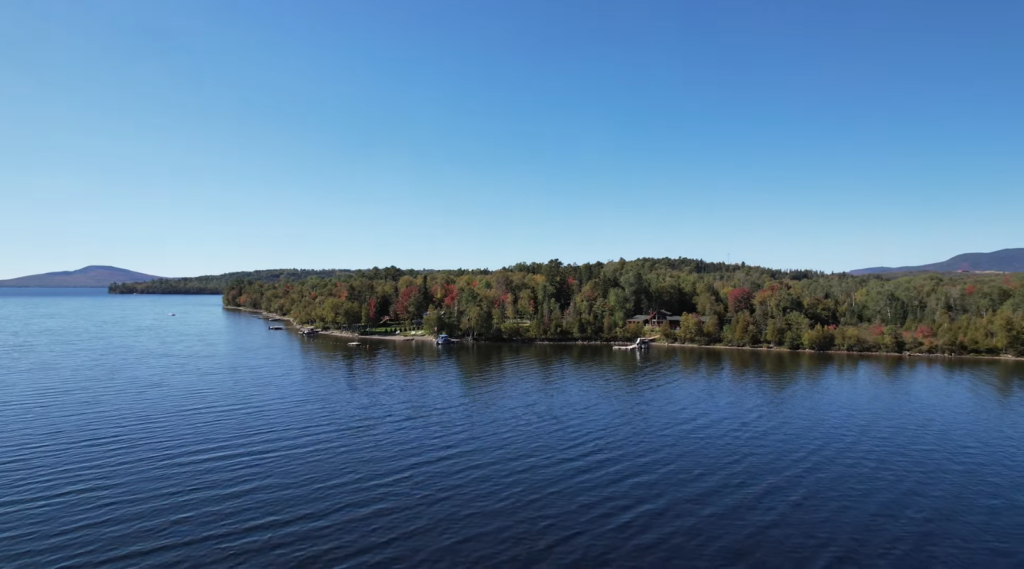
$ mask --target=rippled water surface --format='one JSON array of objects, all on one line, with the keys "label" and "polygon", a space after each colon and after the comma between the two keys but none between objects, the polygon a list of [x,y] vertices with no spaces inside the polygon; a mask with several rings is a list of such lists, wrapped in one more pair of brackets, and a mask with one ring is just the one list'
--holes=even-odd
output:
[{"label": "rippled water surface", "polygon": [[0,290],[0,566],[150,565],[335,566],[721,565],[778,566],[1021,566],[1024,562],[1024,365],[1002,361],[943,361],[669,348],[638,355],[601,346],[435,345],[379,342],[360,349],[328,336],[307,341],[291,331],[274,332],[252,315],[222,310],[216,296],[107,296],[103,290]]}]

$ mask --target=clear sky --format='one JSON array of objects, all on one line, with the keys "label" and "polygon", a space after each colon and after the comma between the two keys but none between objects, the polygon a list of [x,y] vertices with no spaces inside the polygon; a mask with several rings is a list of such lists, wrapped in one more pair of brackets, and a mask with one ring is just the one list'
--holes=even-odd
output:
[{"label": "clear sky", "polygon": [[644,256],[679,256],[831,271],[938,261],[965,252],[1024,246],[1024,2],[1014,1],[600,1],[152,1],[4,0],[0,8],[0,279],[102,263],[170,277],[264,268],[498,267],[522,260],[580,262]]}]

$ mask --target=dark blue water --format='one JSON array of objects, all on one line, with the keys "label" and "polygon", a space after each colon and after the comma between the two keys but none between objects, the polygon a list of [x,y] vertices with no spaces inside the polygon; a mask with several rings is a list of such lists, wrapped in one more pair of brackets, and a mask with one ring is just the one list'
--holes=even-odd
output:
[{"label": "dark blue water", "polygon": [[0,566],[491,566],[1021,566],[1024,562],[1024,364],[1000,361],[942,361],[666,348],[638,356],[600,346],[450,346],[381,342],[365,350],[327,336],[308,341],[291,332],[273,332],[251,315],[222,310],[216,297],[107,296],[103,291],[0,290]]}]

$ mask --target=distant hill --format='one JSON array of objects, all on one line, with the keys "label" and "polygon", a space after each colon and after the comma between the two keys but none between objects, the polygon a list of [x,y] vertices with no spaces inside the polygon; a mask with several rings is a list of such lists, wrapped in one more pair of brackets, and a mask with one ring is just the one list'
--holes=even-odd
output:
[{"label": "distant hill", "polygon": [[134,282],[149,281],[164,278],[110,266],[88,266],[78,270],[55,272],[28,276],[5,280],[0,280],[0,287],[33,287],[66,288],[106,287],[115,282]]},{"label": "distant hill", "polygon": [[877,267],[861,269],[850,271],[853,275],[906,272],[953,272],[960,271],[981,272],[985,271],[998,272],[1024,272],[1024,248],[1014,248],[1001,250],[989,253],[968,253],[955,256],[942,262],[918,266],[890,267]]}]

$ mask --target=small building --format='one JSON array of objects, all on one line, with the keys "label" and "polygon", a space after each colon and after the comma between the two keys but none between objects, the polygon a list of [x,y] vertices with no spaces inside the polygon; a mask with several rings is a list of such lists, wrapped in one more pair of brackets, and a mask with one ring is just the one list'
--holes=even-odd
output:
[{"label": "small building", "polygon": [[660,327],[664,324],[667,323],[671,329],[679,329],[682,317],[673,315],[669,312],[664,310],[658,310],[646,315],[637,315],[627,320],[625,324],[637,324],[644,326]]},{"label": "small building", "polygon": [[644,326],[648,325],[650,321],[650,315],[637,315],[633,317],[626,320],[626,325],[634,324],[638,324]]},{"label": "small building", "polygon": [[[673,316],[670,312],[663,310],[658,310],[651,313],[650,317],[652,326],[659,327],[670,320]],[[677,322],[678,322],[678,317],[675,317]]]}]

